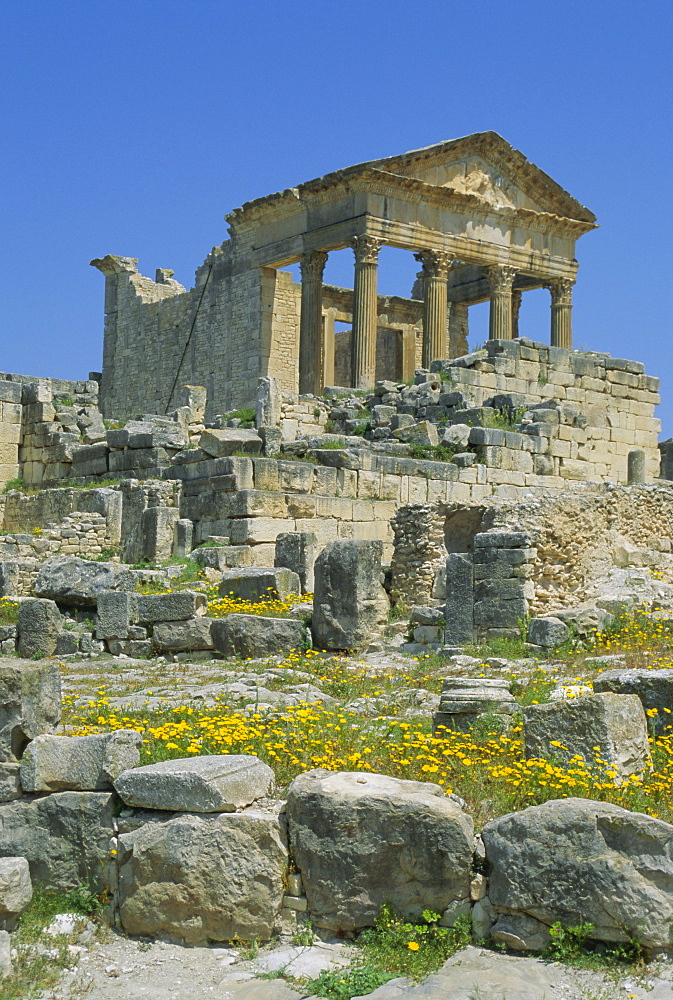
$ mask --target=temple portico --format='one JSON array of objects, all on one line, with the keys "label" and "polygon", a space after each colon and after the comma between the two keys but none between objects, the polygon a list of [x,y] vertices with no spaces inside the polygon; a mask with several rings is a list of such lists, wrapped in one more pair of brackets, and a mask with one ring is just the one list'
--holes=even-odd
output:
[{"label": "temple portico", "polygon": [[[106,356],[115,360],[103,373],[103,401],[110,400],[110,409],[139,408],[140,393],[127,376],[135,364],[135,354],[152,357],[159,339],[179,368],[177,379],[207,385],[215,408],[248,405],[260,375],[274,375],[287,390],[318,394],[338,376],[357,389],[370,389],[377,378],[408,378],[415,368],[467,353],[469,306],[490,302],[489,339],[508,340],[518,336],[520,309],[525,291],[545,287],[550,293],[549,341],[554,347],[572,348],[572,289],[577,277],[576,239],[596,226],[594,215],[493,131],[350,167],[248,203],[227,215],[230,238],[214,249],[198,271],[195,288],[188,292],[175,281],[154,283],[138,274],[130,258],[107,257],[94,262],[107,276]],[[422,265],[410,298],[378,295],[378,254],[387,246],[409,252]],[[352,291],[323,284],[328,255],[344,248],[353,251]],[[171,407],[169,379],[160,374],[163,355],[153,372],[157,401]],[[130,336],[147,337],[146,351],[131,349]],[[285,269],[298,262],[302,283],[296,284]],[[350,323],[350,332],[334,327]]]}]

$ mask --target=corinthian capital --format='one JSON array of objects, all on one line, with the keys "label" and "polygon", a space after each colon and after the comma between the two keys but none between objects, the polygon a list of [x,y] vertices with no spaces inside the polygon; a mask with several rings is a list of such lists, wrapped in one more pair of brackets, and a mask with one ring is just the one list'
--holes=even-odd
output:
[{"label": "corinthian capital", "polygon": [[484,268],[484,271],[490,286],[491,292],[496,293],[510,293],[512,289],[513,283],[517,272],[514,267],[507,265],[492,265]]},{"label": "corinthian capital", "polygon": [[300,261],[300,269],[302,280],[321,280],[328,257],[327,253],[322,251],[312,250],[304,253]]},{"label": "corinthian capital", "polygon": [[567,278],[559,278],[545,283],[545,286],[550,290],[551,294],[552,305],[565,306],[570,306],[572,303],[572,289],[575,283],[573,279]]},{"label": "corinthian capital", "polygon": [[354,251],[355,259],[355,264],[377,264],[378,260],[378,255],[382,244],[382,240],[366,234],[352,237],[350,244]]},{"label": "corinthian capital", "polygon": [[446,251],[429,250],[425,250],[418,253],[414,254],[414,258],[423,264],[423,278],[447,278],[449,269],[454,262],[454,258],[452,254]]}]

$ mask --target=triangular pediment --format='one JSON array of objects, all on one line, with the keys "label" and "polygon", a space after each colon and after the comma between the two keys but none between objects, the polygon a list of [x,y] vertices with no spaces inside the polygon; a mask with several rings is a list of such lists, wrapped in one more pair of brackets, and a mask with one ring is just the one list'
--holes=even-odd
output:
[{"label": "triangular pediment", "polygon": [[397,156],[374,161],[362,165],[422,181],[431,185],[474,196],[493,207],[534,210],[588,222],[595,222],[595,216],[545,173],[527,159],[495,132],[484,132],[444,142]]}]

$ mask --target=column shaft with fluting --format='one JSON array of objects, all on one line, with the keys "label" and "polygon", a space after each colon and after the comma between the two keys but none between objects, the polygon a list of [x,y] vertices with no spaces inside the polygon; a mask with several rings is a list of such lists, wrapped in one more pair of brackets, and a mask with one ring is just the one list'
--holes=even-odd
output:
[{"label": "column shaft with fluting", "polygon": [[322,392],[322,352],[321,348],[322,334],[322,278],[328,254],[321,251],[307,251],[300,260],[300,268],[302,281],[301,290],[300,338],[299,355],[299,394],[311,393],[317,395]]},{"label": "column shaft with fluting", "polygon": [[421,262],[423,266],[422,276],[424,293],[422,363],[424,368],[429,368],[432,361],[445,359],[448,353],[447,348],[448,318],[447,299],[448,290],[447,283],[448,273],[453,257],[445,251],[426,250],[415,254],[415,259]]},{"label": "column shaft with fluting", "polygon": [[493,265],[483,268],[489,283],[491,293],[490,302],[489,329],[489,339],[497,339],[508,340],[512,339],[512,288],[517,269],[507,265]]},{"label": "column shaft with fluting", "polygon": [[376,362],[377,317],[377,277],[378,255],[382,241],[367,235],[355,236],[351,242],[355,257],[355,270],[351,348],[351,369],[352,387],[359,389],[368,389],[374,387]]},{"label": "column shaft with fluting", "polygon": [[548,284],[551,294],[551,346],[572,349],[572,289],[574,282],[566,278],[553,281]]}]

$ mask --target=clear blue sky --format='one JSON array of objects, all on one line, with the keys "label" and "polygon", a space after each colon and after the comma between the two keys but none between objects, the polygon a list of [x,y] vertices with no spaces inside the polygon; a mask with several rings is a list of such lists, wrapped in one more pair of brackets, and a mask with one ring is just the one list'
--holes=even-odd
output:
[{"label": "clear blue sky", "polygon": [[[1,17],[0,58],[3,69],[0,237],[3,254],[1,272],[2,340],[0,370],[78,379],[101,367],[104,279],[87,261],[106,252],[139,257],[143,273],[170,266],[187,287],[209,249],[227,237],[223,214],[241,203],[350,164],[492,128],[596,213],[602,228],[580,239],[574,320],[576,346],[644,361],[648,372],[661,377],[663,436],[673,435],[673,370],[671,344],[673,306],[672,199],[673,6],[657,0],[548,3],[486,0],[471,4],[449,0],[263,0],[232,3],[221,0],[118,0],[110,5],[77,0],[4,2]],[[410,255],[390,250],[382,256],[380,291],[407,295],[417,266]],[[523,297],[522,334],[548,341],[548,295],[538,291]],[[348,284],[352,268],[345,250],[329,261],[326,280]],[[485,308],[475,309],[474,340],[485,339]]]}]

